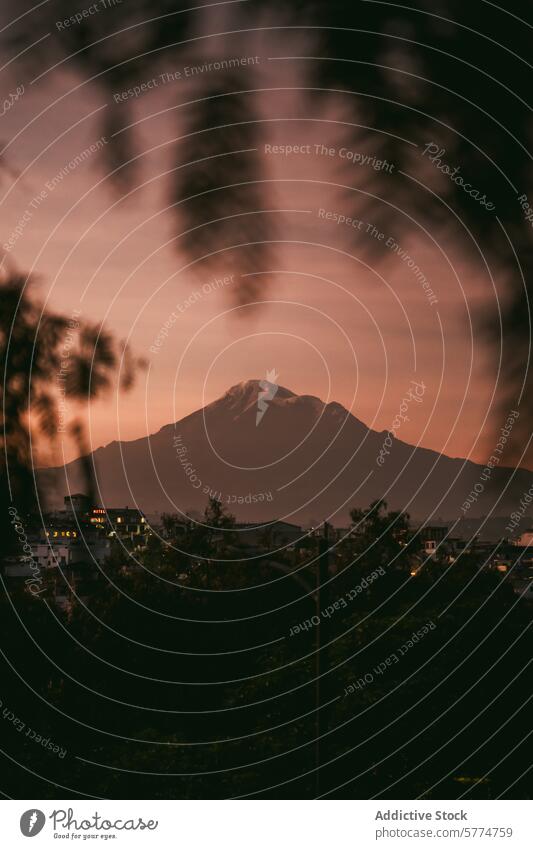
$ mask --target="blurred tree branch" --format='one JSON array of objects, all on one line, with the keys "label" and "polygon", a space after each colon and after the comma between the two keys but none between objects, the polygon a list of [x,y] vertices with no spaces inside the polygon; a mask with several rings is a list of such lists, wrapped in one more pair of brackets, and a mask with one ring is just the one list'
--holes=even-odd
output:
[{"label": "blurred tree branch", "polygon": [[[525,409],[513,434],[515,459],[529,436],[530,273],[533,233],[518,200],[531,189],[531,26],[522,3],[512,0],[502,8],[487,0],[421,0],[415,8],[377,0],[296,1],[289,9],[279,0],[250,0],[218,6],[178,4],[163,0],[139,0],[134,6],[119,4],[59,30],[55,24],[83,9],[83,2],[56,0],[20,19],[12,50],[27,44],[28,29],[50,33],[40,46],[43,69],[64,61],[111,94],[142,82],[170,63],[206,57],[214,33],[231,34],[232,50],[245,52],[259,30],[274,50],[278,37],[293,40],[304,78],[302,95],[310,114],[319,113],[333,97],[352,115],[351,141],[396,164],[395,172],[385,180],[373,173],[365,186],[375,197],[354,194],[355,202],[382,229],[400,239],[414,232],[413,218],[438,238],[453,237],[458,249],[489,269],[499,292],[509,292],[488,314],[478,315],[478,326],[497,359],[502,357],[495,428],[520,396]],[[218,75],[215,87],[207,74],[195,77],[196,97],[189,110],[176,109],[177,120],[186,122],[190,134],[175,146],[175,177],[169,181],[169,198],[176,211],[176,232],[186,231],[176,246],[192,261],[206,254],[246,243],[249,247],[229,252],[241,273],[270,269],[277,216],[253,214],[269,206],[262,161],[257,150],[262,121],[253,94],[256,81],[254,69],[247,67],[243,78],[239,71]],[[107,150],[119,192],[134,179],[135,132],[130,127],[132,99],[116,105],[111,97],[105,125],[111,137]],[[449,169],[459,168],[465,182],[490,198],[495,210],[487,210],[458,183],[430,166],[422,151],[432,142],[440,147]],[[241,277],[237,298],[244,303],[257,299],[266,277]]]}]

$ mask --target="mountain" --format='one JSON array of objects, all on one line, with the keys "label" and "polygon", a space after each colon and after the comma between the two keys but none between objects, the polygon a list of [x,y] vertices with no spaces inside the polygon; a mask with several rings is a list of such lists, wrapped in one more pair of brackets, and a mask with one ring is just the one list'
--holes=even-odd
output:
[{"label": "mountain", "polygon": [[[370,429],[336,402],[326,404],[312,395],[297,395],[285,388],[253,380],[234,385],[220,399],[147,437],[128,442],[114,442],[91,453],[100,501],[107,506],[136,505],[147,513],[203,511],[209,495],[216,496],[243,522],[275,517],[298,523],[328,518],[337,524],[346,524],[351,507],[368,505],[374,499],[385,498],[392,509],[404,509],[419,520],[432,515],[460,517],[462,503],[477,489],[467,516],[490,514],[499,496],[497,514],[508,515],[533,483],[533,473],[521,469],[514,472],[512,494],[504,491],[514,470],[497,467],[483,480],[484,467],[408,444]],[[79,459],[60,468],[40,470],[39,479],[50,507],[61,505],[64,493],[84,490],[83,461]]]}]

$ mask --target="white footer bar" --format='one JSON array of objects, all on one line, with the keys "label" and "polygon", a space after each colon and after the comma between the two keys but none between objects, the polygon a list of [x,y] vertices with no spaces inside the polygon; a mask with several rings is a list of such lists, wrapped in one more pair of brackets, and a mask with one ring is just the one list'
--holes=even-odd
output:
[{"label": "white footer bar", "polygon": [[150,846],[190,849],[307,849],[365,849],[370,846],[398,849],[405,847],[433,847],[439,849],[450,846],[493,847],[500,849],[530,849],[533,845],[533,804],[529,801],[370,801],[362,800],[328,801],[185,801],[159,800],[109,801],[8,801],[0,802],[1,846],[31,845],[35,848],[68,844],[127,847]]}]

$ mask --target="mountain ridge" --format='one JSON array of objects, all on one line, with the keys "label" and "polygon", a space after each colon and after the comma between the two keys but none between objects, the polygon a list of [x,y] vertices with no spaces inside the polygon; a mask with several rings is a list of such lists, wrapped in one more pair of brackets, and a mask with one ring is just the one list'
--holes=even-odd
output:
[{"label": "mountain ridge", "polygon": [[[367,506],[371,501],[384,497],[392,509],[405,509],[421,520],[435,513],[460,517],[462,505],[480,479],[484,466],[462,458],[455,458],[394,438],[381,466],[376,462],[389,431],[374,431],[336,401],[325,402],[313,395],[298,395],[285,387],[266,384],[258,380],[247,380],[230,387],[222,396],[176,422],[164,425],[155,433],[129,441],[114,441],[91,452],[99,496],[104,505],[135,503],[145,511],[185,512],[203,510],[209,494],[217,494],[228,506],[239,505],[239,519],[255,521],[277,515],[301,523],[319,517],[346,524],[350,508]],[[499,509],[510,513],[516,502],[516,492],[523,493],[533,482],[533,472],[502,467],[493,469],[491,485],[485,485],[472,504],[479,513],[489,513],[496,499],[514,475],[513,493],[503,494]],[[82,458],[78,458],[62,467],[38,470],[38,477],[51,506],[59,506],[65,493],[83,489]],[[266,398],[261,418],[257,415],[260,396]]]}]

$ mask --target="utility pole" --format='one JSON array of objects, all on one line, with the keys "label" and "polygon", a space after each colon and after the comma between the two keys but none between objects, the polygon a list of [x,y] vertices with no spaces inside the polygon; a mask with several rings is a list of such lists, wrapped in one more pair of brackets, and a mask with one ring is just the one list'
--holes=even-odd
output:
[{"label": "utility pole", "polygon": [[320,709],[321,705],[321,680],[326,671],[326,664],[321,647],[321,619],[322,601],[326,599],[326,590],[321,591],[328,579],[329,573],[330,524],[324,521],[323,533],[318,542],[318,556],[316,574],[316,590],[315,594],[316,604],[316,614],[318,618],[318,623],[316,627],[315,660],[315,674],[316,678],[315,695],[315,730],[316,734],[315,753],[315,799],[321,795],[321,744],[320,740],[321,734]]}]

